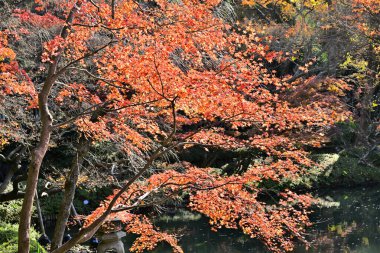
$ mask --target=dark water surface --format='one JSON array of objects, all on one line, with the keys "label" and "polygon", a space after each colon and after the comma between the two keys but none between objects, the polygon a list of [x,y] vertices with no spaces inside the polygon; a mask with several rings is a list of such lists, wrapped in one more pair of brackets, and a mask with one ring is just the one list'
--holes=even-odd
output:
[{"label": "dark water surface", "polygon": [[[323,199],[328,200],[325,204],[331,207],[317,208],[311,218],[315,224],[307,231],[309,240],[313,244],[308,250],[302,245],[298,245],[294,252],[299,253],[380,253],[380,187],[375,188],[360,188],[348,190],[337,190],[319,194]],[[181,235],[179,242],[185,253],[265,253],[267,252],[260,243],[250,238],[235,230],[222,230],[216,233],[211,231],[206,218],[196,214],[186,213],[182,213],[172,216],[163,216],[154,224],[162,229],[161,230]],[[172,252],[170,248],[165,245],[161,245],[153,253],[167,253]],[[129,239],[125,244],[127,249],[130,247]]]}]

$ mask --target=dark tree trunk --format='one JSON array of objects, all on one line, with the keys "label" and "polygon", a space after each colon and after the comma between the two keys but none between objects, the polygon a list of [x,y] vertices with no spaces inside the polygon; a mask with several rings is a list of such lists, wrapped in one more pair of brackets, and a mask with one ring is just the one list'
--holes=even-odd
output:
[{"label": "dark tree trunk", "polygon": [[76,187],[80,172],[80,166],[82,165],[84,158],[87,153],[89,149],[89,141],[84,138],[86,137],[81,137],[78,144],[76,155],[73,160],[71,166],[70,170],[65,182],[64,195],[60,208],[56,223],[53,237],[51,246],[51,250],[56,249],[61,246],[66,226],[70,213],[71,208],[75,193]]}]

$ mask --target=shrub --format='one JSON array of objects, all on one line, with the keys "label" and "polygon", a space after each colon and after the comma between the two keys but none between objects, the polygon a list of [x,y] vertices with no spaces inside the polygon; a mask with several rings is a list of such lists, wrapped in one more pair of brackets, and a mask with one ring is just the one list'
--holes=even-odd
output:
[{"label": "shrub", "polygon": [[19,219],[19,214],[21,210],[22,204],[22,200],[20,199],[21,200],[16,200],[0,203],[0,219],[2,222],[11,223],[18,223]]},{"label": "shrub", "polygon": [[[18,225],[17,224],[13,224],[2,222],[0,222],[0,253],[16,253],[17,251],[18,229]],[[45,253],[47,252],[37,241],[39,237],[40,236],[38,232],[32,228],[31,228],[30,232],[31,244],[30,253]]]}]

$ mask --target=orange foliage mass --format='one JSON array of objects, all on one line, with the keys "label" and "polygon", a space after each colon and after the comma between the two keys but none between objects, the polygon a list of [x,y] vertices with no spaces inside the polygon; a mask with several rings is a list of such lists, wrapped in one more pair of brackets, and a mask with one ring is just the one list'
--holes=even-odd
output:
[{"label": "orange foliage mass", "polygon": [[[346,88],[344,83],[335,82],[333,87],[330,81],[324,85],[332,89],[313,88],[309,82],[292,86],[282,81],[264,67],[262,57],[270,62],[279,55],[261,44],[252,27],[248,25],[238,32],[235,28],[215,16],[213,12],[220,1],[203,1],[182,0],[180,4],[176,1],[156,0],[157,7],[131,0],[119,1],[114,12],[107,1],[84,1],[66,40],[58,36],[43,44],[42,62],[49,64],[59,60],[59,69],[71,75],[90,75],[86,83],[72,82],[56,87],[54,101],[59,109],[68,112],[78,108],[82,109],[82,115],[60,126],[64,128],[72,126],[95,141],[111,141],[119,143],[125,152],[146,152],[151,150],[153,145],[170,136],[173,142],[189,146],[197,144],[217,146],[226,149],[246,148],[262,150],[265,155],[272,158],[272,162],[252,165],[248,171],[240,175],[226,176],[217,175],[211,168],[197,168],[185,165],[184,171],[169,170],[152,176],[144,181],[133,184],[117,202],[119,208],[143,202],[139,198],[145,193],[163,192],[167,198],[174,198],[181,192],[191,195],[189,208],[208,216],[214,229],[224,227],[241,229],[244,233],[261,240],[275,253],[293,249],[292,238],[303,239],[302,231],[309,223],[306,209],[313,201],[308,195],[298,195],[289,191],[279,194],[277,204],[268,204],[258,198],[265,190],[257,186],[264,180],[270,179],[277,182],[286,177],[296,177],[303,174],[312,163],[302,149],[304,145],[318,146],[320,133],[326,131],[332,122],[344,119],[347,115],[338,98]],[[5,35],[1,34],[2,42],[0,46],[0,69],[1,95],[21,94],[35,97],[34,87],[18,69],[14,53],[7,45]],[[126,231],[141,235],[130,250],[137,252],[154,248],[159,241],[166,241],[178,252],[182,252],[173,236],[156,231],[146,217],[123,211],[111,215],[109,219],[119,217],[127,224]],[[25,15],[35,20],[30,25],[43,27],[39,19],[54,20],[49,14],[37,18],[27,12],[19,11],[19,18],[26,23]],[[87,225],[104,212],[112,196],[85,221]],[[76,1],[71,0],[58,4],[66,16]],[[295,135],[300,132],[308,137]],[[322,93],[325,100],[318,99]]]},{"label": "orange foliage mass", "polygon": [[[278,195],[280,203],[269,205],[258,199],[258,195],[263,194],[262,190],[254,185],[272,173],[276,175],[280,174],[275,167],[282,165],[276,164],[265,167],[258,167],[239,176],[219,176],[211,167],[202,169],[187,165],[185,171],[181,172],[170,170],[152,176],[144,182],[139,182],[131,186],[129,190],[123,194],[117,202],[116,209],[134,206],[138,207],[141,204],[149,203],[149,200],[140,198],[143,195],[152,194],[153,201],[158,202],[157,197],[161,193],[165,193],[165,199],[175,198],[180,193],[190,194],[189,208],[205,215],[210,218],[210,223],[214,230],[224,227],[229,228],[240,229],[245,233],[264,242],[268,248],[275,252],[289,251],[293,248],[292,238],[303,239],[302,231],[310,223],[307,216],[308,212],[305,208],[309,207],[313,199],[307,195],[298,195],[288,190]],[[159,235],[159,233],[149,230],[154,227],[142,216],[129,213],[128,210],[112,214],[108,219],[120,218],[127,224],[126,231],[143,235],[139,238],[130,251],[140,252],[144,249],[151,249],[159,242],[164,240],[174,246],[174,252],[182,252],[178,249],[177,242],[166,234]],[[104,212],[109,201],[105,201],[99,208],[86,218],[87,225]],[[130,221],[131,217],[138,216],[137,223]],[[143,230],[144,226],[149,226],[147,235]],[[141,225],[141,220],[149,225]],[[112,199],[114,194],[107,198]],[[169,240],[162,238],[171,238]]]}]

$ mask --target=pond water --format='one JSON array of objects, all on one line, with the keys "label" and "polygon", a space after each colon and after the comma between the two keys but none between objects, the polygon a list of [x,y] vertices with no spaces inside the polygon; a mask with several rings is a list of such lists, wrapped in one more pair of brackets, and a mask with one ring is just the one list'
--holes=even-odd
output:
[{"label": "pond water", "polygon": [[[308,229],[308,238],[312,245],[308,250],[302,245],[298,245],[293,252],[298,253],[380,253],[380,187],[377,188],[360,188],[348,190],[331,190],[327,193],[319,193],[319,196],[326,200],[333,201],[331,207],[317,208],[311,218],[315,224]],[[216,233],[211,231],[206,218],[196,214],[182,213],[172,216],[163,216],[155,222],[155,225],[170,233],[174,233],[181,236],[179,241],[185,253],[264,253],[269,252],[258,242],[253,240],[239,232],[234,230],[222,230]],[[160,245],[153,253],[167,253],[172,252],[168,246],[164,245]],[[130,247],[130,240],[125,243],[126,249]]]}]

